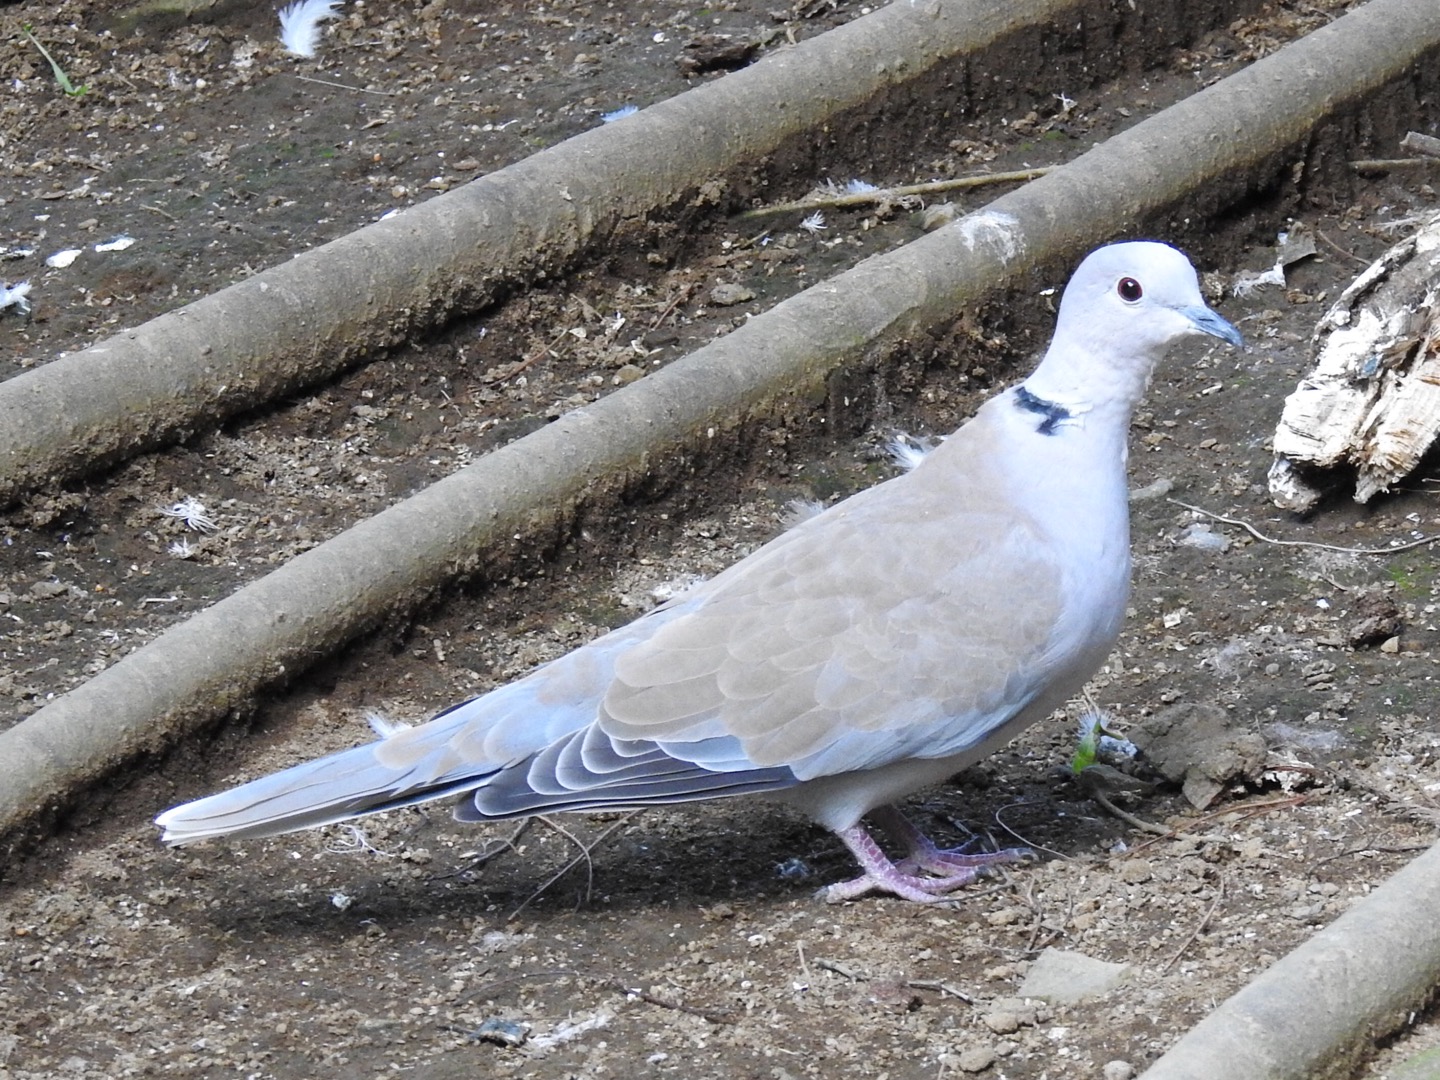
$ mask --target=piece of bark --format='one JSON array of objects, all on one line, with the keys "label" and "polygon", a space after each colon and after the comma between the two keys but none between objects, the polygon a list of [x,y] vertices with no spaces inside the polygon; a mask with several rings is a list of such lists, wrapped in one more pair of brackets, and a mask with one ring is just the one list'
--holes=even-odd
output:
[{"label": "piece of bark", "polygon": [[1440,214],[1435,214],[1410,238],[1390,249],[1348,287],[1316,327],[1316,365],[1287,400],[1273,441],[1276,457],[1269,474],[1270,495],[1278,506],[1301,512],[1312,509],[1324,494],[1328,470],[1354,468],[1356,501],[1364,503],[1410,473],[1440,433]]}]

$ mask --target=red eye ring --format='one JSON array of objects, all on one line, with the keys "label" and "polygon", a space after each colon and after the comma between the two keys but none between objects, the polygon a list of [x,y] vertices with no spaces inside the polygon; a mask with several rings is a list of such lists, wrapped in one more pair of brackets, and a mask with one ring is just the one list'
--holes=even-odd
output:
[{"label": "red eye ring", "polygon": [[1143,289],[1140,283],[1132,277],[1123,277],[1117,284],[1116,290],[1121,299],[1127,303],[1137,303],[1143,296]]}]

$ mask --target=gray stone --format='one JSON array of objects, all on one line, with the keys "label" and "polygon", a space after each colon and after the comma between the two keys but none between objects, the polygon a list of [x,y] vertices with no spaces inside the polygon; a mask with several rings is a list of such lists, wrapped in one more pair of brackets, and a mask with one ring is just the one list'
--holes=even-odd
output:
[{"label": "gray stone", "polygon": [[1102,997],[1125,979],[1130,973],[1130,965],[1103,961],[1077,953],[1046,948],[1033,963],[1019,990],[1021,997],[1035,998],[1055,1004],[1073,1004]]}]

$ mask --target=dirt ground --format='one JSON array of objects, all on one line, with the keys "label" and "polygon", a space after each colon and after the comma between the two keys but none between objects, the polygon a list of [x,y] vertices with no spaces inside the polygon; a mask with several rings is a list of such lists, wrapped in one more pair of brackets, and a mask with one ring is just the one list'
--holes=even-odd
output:
[{"label": "dirt ground", "polygon": [[[506,581],[474,584],[366,639],[199,741],[117,780],[28,858],[0,869],[0,1080],[62,1076],[635,1076],[1124,1077],[1138,1073],[1216,1004],[1339,913],[1435,837],[1437,580],[1429,547],[1381,557],[1356,553],[1440,532],[1430,469],[1366,508],[1337,496],[1306,522],[1272,508],[1263,486],[1278,409],[1307,364],[1309,332],[1331,298],[1435,198],[1434,173],[1408,172],[1282,194],[1209,224],[1176,213],[1163,237],[1190,248],[1249,348],[1181,348],[1158,374],[1133,431],[1135,593],[1125,636],[1089,693],[1129,733],[1177,703],[1213,704],[1264,748],[1249,778],[1227,778],[1203,811],[1170,782],[1111,799],[1159,833],[1111,815],[1073,775],[1074,722],[1057,718],[910,807],[939,838],[1032,847],[1038,858],[991,875],[937,909],[880,898],[827,907],[814,891],[853,872],[836,839],[768,804],[739,802],[488,827],[458,826],[440,805],[277,839],[162,850],[150,819],[177,802],[367,737],[368,708],[416,721],[573,647],[774,536],[792,498],[835,499],[894,471],[880,446],[895,431],[949,431],[1042,347],[1064,270],[950,329],[942,356],[895,373],[849,440],[778,426],[698,485],[674,487],[535,557]],[[30,280],[33,313],[0,316],[0,376],[9,377],[602,122],[601,114],[658,100],[712,77],[713,34],[776,49],[862,14],[849,2],[775,14],[776,4],[347,4],[313,62],[282,54],[269,5],[76,2],[0,8],[0,53],[12,90],[0,106],[0,280]],[[681,237],[656,228],[664,258],[619,250],[266,411],[76,484],[35,493],[0,518],[0,727],[21,719],[194,611],[482,453],[663,364],[785,296],[923,231],[916,208],[827,212],[823,229],[802,230],[797,214],[758,226],[718,218]],[[859,178],[883,185],[1060,160],[1341,13],[1344,3],[1276,4],[1090,85],[1035,88],[1028,107],[985,113]],[[1127,978],[1095,1001],[1070,1006],[1018,1000],[1026,972],[1047,947],[1128,965]],[[1291,268],[1286,288],[1232,295],[1225,282],[1274,264],[1276,234],[1299,223],[1316,237],[1317,255]],[[1422,1016],[1417,1030],[1356,1074],[1376,1077],[1437,1037]],[[85,94],[68,98],[20,26],[27,24]],[[200,500],[211,528],[169,512],[183,499]],[[1176,503],[1251,523],[1267,540]],[[814,175],[779,197],[852,174]]]}]

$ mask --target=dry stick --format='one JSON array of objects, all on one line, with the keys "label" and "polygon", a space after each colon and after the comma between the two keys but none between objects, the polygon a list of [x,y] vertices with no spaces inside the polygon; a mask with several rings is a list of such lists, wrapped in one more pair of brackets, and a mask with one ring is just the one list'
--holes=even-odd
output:
[{"label": "dry stick", "polygon": [[486,983],[466,993],[462,999],[466,1001],[490,994],[502,987],[528,979],[570,977],[592,981],[598,985],[651,1004],[701,1017],[714,1023],[734,1023],[734,1014],[727,1010],[708,1010],[682,1002],[665,999],[628,984],[615,976],[601,975],[570,968],[556,968],[520,973]]},{"label": "dry stick", "polygon": [[654,332],[661,324],[674,310],[677,306],[688,298],[688,290],[682,288],[677,290],[675,296],[669,301],[661,312],[652,322],[649,328],[649,332]]},{"label": "dry stick", "polygon": [[501,988],[530,979],[563,977],[567,976],[578,977],[580,973],[571,969],[542,969],[540,970],[521,972],[490,981],[466,992],[457,1001],[464,1002],[484,997],[488,997]]},{"label": "dry stick", "polygon": [[597,848],[616,831],[642,812],[636,809],[630,812],[601,833],[598,837],[587,846],[582,844],[582,853],[574,858],[544,882],[518,907],[508,915],[506,921],[513,921],[526,907],[540,896],[552,885],[582,861],[588,861],[591,852]]},{"label": "dry stick", "polygon": [[1145,841],[1132,849],[1132,854],[1137,853],[1165,839],[1176,837],[1210,821],[1233,814],[1237,815],[1237,822],[1276,809],[1302,805],[1307,801],[1307,796],[1300,795],[1281,798],[1261,803],[1246,804],[1238,807],[1226,807],[1186,822],[1176,827],[1164,836]]},{"label": "dry stick", "polygon": [[924,990],[932,990],[938,992],[942,995],[948,994],[972,1005],[978,1004],[974,997],[956,988],[952,985],[938,980],[910,980],[903,984],[907,987]]},{"label": "dry stick", "polygon": [[1317,868],[1335,860],[1368,853],[1402,854],[1430,849],[1433,843],[1421,843],[1402,845],[1388,845],[1368,844],[1346,850],[1331,856],[1324,857],[1313,864],[1310,869],[1312,873]]},{"label": "dry stick", "polygon": [[797,940],[797,949],[802,977],[807,986],[814,980],[808,964],[805,954],[803,940]]},{"label": "dry stick", "polygon": [[512,378],[530,367],[551,352],[565,337],[570,331],[566,328],[560,332],[546,344],[513,366],[506,369],[501,374],[482,380],[489,385],[495,385]]},{"label": "dry stick", "polygon": [[1172,968],[1195,941],[1214,914],[1225,892],[1225,879],[1222,873],[1219,879],[1215,896],[1205,913],[1185,941],[1160,970],[1160,974],[1165,974]]},{"label": "dry stick", "polygon": [[816,959],[814,963],[816,967],[833,972],[853,981],[864,981],[863,976],[837,962],[826,959]]},{"label": "dry stick", "polygon": [[536,818],[530,817],[522,820],[521,824],[509,837],[486,843],[495,843],[496,846],[481,853],[463,866],[451,872],[433,876],[432,881],[442,880],[473,872],[508,850],[516,850],[516,842],[533,824]]},{"label": "dry stick", "polygon": [[1142,819],[1115,805],[1103,791],[1097,788],[1090,791],[1090,796],[1115,817],[1141,831],[1157,834],[1162,836],[1169,835],[1170,830],[1165,827]]},{"label": "dry stick", "polygon": [[1369,159],[1355,160],[1350,163],[1353,170],[1360,172],[1385,171],[1401,169],[1432,167],[1440,166],[1440,159],[1425,157],[1418,158],[1388,159]]},{"label": "dry stick", "polygon": [[600,985],[650,1004],[700,1017],[710,1022],[718,1024],[735,1022],[735,1014],[729,1010],[709,1010],[680,1001],[671,1001],[625,983],[618,978],[603,976],[581,976],[592,979]]},{"label": "dry stick", "polygon": [[1024,182],[1045,175],[1055,167],[1042,167],[1001,173],[980,174],[952,179],[843,195],[814,197],[767,207],[756,208],[738,215],[739,219],[746,220],[783,213],[830,208],[840,208],[877,203],[890,198],[937,193],[957,189],[966,189],[995,184]]},{"label": "dry stick", "polygon": [[355,92],[366,93],[384,97],[396,96],[395,92],[375,90],[323,79],[301,75],[292,76],[301,81],[323,85]]},{"label": "dry stick", "polygon": [[1316,228],[1315,233],[1322,241],[1335,251],[1364,267],[1371,266],[1371,260],[1368,260],[1341,246],[1331,239],[1323,230]]},{"label": "dry stick", "polygon": [[1258,540],[1272,545],[1306,547],[1356,555],[1379,556],[1397,553],[1440,541],[1440,535],[1433,535],[1385,548],[1365,548],[1347,547],[1312,541],[1278,539],[1267,536],[1244,520],[1225,516],[1173,499],[1167,499],[1168,502],[1218,521],[1243,528]]},{"label": "dry stick", "polygon": [[1002,806],[994,811],[993,816],[997,824],[1006,832],[1017,839],[1029,849],[1043,851],[1056,857],[1068,861],[1069,857],[1063,853],[1036,843],[1032,842],[1005,823],[1001,815],[1004,811],[1013,807],[1025,805],[1023,800]]},{"label": "dry stick", "polygon": [[593,862],[590,857],[590,849],[577,837],[570,831],[556,821],[552,815],[537,815],[543,823],[569,840],[581,852],[577,859],[583,859],[586,867],[586,888],[583,902],[588,902],[593,892],[593,877],[594,873]]}]

